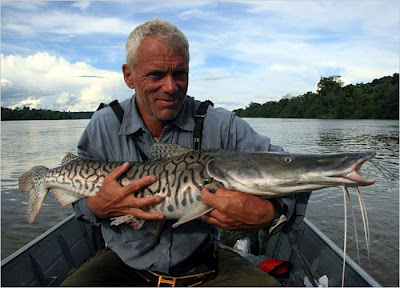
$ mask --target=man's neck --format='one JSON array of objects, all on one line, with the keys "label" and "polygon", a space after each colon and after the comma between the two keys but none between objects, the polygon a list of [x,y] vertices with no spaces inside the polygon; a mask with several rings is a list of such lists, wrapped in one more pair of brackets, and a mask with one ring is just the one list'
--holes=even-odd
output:
[{"label": "man's neck", "polygon": [[145,113],[142,117],[144,123],[153,137],[159,140],[160,140],[161,136],[165,126],[169,123],[167,122],[159,121],[150,116],[146,114]]}]

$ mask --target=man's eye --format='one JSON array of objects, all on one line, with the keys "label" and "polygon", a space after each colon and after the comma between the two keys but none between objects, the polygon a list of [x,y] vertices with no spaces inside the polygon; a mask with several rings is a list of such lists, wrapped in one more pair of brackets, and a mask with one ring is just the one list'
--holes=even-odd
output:
[{"label": "man's eye", "polygon": [[174,73],[174,78],[180,78],[178,79],[187,78],[188,76],[188,72],[184,71],[177,71],[175,72]]},{"label": "man's eye", "polygon": [[164,75],[164,73],[160,71],[155,71],[148,73],[148,76],[152,78],[153,79],[157,80],[158,78],[158,80],[162,78]]}]

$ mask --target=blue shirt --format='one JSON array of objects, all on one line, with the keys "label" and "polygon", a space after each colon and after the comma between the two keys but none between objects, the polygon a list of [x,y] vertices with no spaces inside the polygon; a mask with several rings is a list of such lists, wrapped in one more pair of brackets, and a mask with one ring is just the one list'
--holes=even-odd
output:
[{"label": "blue shirt", "polygon": [[[161,221],[147,221],[140,230],[135,230],[129,225],[110,226],[110,221],[106,219],[99,219],[87,208],[85,199],[81,199],[74,206],[77,218],[84,217],[92,222],[102,224],[102,232],[106,245],[116,252],[127,265],[140,270],[149,270],[173,274],[189,271],[192,267],[186,263],[194,263],[196,258],[214,244],[213,227],[199,220],[195,220],[175,228],[170,227],[176,220],[167,220],[163,227]],[[93,115],[78,144],[78,153],[81,157],[106,161],[142,161],[138,147],[151,159],[150,146],[156,142],[139,115],[134,96],[120,103],[125,113],[121,124],[110,107],[99,110]],[[209,107],[203,126],[202,148],[223,148],[233,150],[253,152],[257,151],[280,150],[280,147],[271,145],[269,138],[258,134],[243,120],[225,109]],[[194,118],[195,112],[200,103],[188,95],[176,119],[165,127],[159,141],[163,143],[171,143],[178,144],[188,147],[193,147],[193,132],[195,124]],[[296,202],[295,197],[285,197],[284,201],[288,207],[287,219],[296,214],[304,214],[305,204],[298,209],[301,213],[296,212]],[[134,135],[133,139],[127,135]]]}]

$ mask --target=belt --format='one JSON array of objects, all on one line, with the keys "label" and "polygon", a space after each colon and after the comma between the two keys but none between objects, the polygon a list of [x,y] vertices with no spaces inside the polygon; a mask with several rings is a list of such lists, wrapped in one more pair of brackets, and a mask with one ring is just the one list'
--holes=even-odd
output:
[{"label": "belt", "polygon": [[175,276],[164,275],[151,271],[141,270],[137,270],[138,275],[148,282],[149,285],[155,287],[187,287],[198,286],[212,278],[213,274],[214,274],[215,270],[208,271],[203,273],[193,274],[185,276],[173,277]]}]

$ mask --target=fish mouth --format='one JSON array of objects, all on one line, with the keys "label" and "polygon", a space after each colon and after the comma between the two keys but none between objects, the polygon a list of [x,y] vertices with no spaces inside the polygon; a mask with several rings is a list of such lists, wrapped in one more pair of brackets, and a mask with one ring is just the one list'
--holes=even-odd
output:
[{"label": "fish mouth", "polygon": [[341,175],[335,177],[340,177],[348,180],[355,184],[360,185],[370,185],[375,183],[376,181],[373,179],[367,179],[363,177],[360,173],[360,169],[363,164],[374,157],[375,157],[376,153],[377,152],[366,152],[362,155],[365,156],[361,158],[352,165],[348,170],[344,171]]}]

